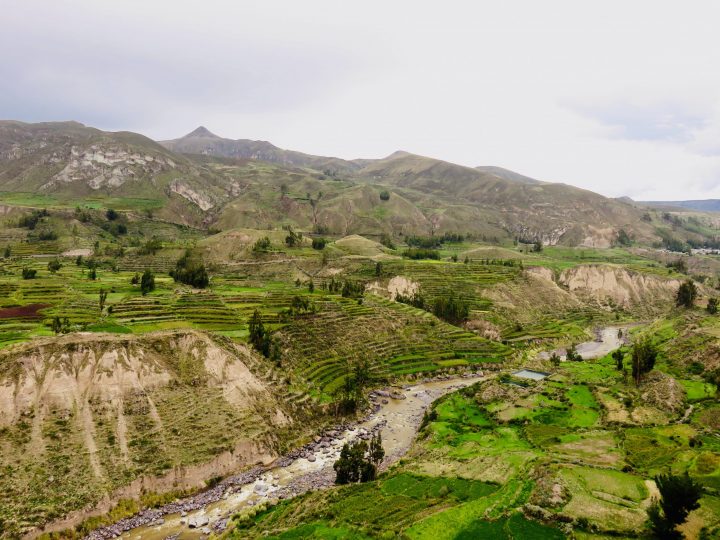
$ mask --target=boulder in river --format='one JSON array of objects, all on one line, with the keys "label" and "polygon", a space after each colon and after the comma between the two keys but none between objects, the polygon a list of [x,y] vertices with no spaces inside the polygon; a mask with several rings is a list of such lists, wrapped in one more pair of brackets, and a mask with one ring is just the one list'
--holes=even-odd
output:
[{"label": "boulder in river", "polygon": [[205,527],[209,522],[209,517],[202,515],[200,516],[193,516],[188,519],[188,526],[191,528],[198,528]]}]

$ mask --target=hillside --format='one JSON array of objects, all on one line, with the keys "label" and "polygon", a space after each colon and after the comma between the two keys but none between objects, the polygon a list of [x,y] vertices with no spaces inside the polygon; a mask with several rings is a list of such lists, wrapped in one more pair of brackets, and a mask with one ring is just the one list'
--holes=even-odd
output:
[{"label": "hillside", "polygon": [[245,139],[234,140],[220,137],[212,133],[204,127],[200,126],[188,134],[178,139],[164,141],[160,142],[163,146],[175,152],[189,154],[198,154],[212,156],[232,158],[244,158],[293,167],[305,167],[321,171],[327,171],[335,174],[339,172],[345,173],[359,168],[353,162],[331,157],[325,157],[315,156],[294,151],[281,149],[266,141],[256,141]]},{"label": "hillside", "polygon": [[693,218],[670,216],[624,200],[612,199],[567,185],[541,182],[498,167],[472,168],[400,151],[382,159],[349,161],[282,150],[267,142],[222,139],[202,127],[179,139],[159,144],[139,134],[105,132],[72,122],[29,124],[5,120],[0,123],[0,201],[10,208],[51,206],[109,208],[146,213],[165,221],[205,228],[230,229],[240,227],[265,229],[288,225],[303,231],[340,236],[358,234],[379,237],[383,233],[400,242],[407,235],[429,236],[438,233],[462,233],[506,246],[516,240],[554,245],[608,247],[615,244],[622,229],[635,244],[664,244],[676,250],[688,241],[700,246],[715,235],[716,223],[702,214]]},{"label": "hillside", "polygon": [[0,511],[6,533],[14,535],[75,512],[75,517],[65,525],[88,515],[80,511],[102,503],[107,512],[107,498],[131,498],[155,492],[179,491],[204,486],[204,480],[261,462],[272,462],[284,433],[298,421],[294,408],[280,398],[279,383],[261,379],[269,368],[247,348],[191,331],[150,334],[144,337],[96,334],[88,336],[69,335],[3,351],[0,357],[0,463],[4,471],[13,471],[0,477],[3,494]]},{"label": "hillside", "polygon": [[73,122],[30,124],[3,120],[0,124],[0,191],[26,195],[30,199],[64,202],[68,204],[92,204],[92,200],[118,198],[121,206],[155,209],[159,215],[177,222],[200,223],[224,196],[225,190],[220,184],[219,179],[205,168],[181,156],[168,151],[157,143],[141,135],[127,132],[105,132]]}]

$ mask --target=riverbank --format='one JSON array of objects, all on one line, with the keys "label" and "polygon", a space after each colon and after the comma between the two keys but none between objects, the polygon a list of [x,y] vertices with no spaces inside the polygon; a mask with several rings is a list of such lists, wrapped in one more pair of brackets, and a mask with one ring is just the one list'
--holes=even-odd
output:
[{"label": "riverbank", "polygon": [[440,377],[398,389],[376,390],[370,394],[372,412],[356,423],[339,425],[316,436],[312,442],[282,457],[267,467],[256,467],[243,473],[226,478],[213,487],[191,497],[177,501],[156,509],[150,509],[92,532],[86,540],[103,540],[117,537],[134,540],[197,539],[224,530],[232,514],[268,501],[291,498],[311,490],[323,489],[333,485],[335,476],[332,467],[344,443],[360,439],[367,439],[377,432],[381,433],[386,456],[381,468],[391,466],[406,453],[413,441],[425,412],[432,402],[449,392],[471,385],[484,379],[481,374],[468,374],[458,378]]}]

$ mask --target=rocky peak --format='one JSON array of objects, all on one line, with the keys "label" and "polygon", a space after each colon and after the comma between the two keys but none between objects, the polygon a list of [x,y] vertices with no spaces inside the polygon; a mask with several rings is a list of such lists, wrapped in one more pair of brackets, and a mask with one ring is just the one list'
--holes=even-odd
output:
[{"label": "rocky peak", "polygon": [[210,138],[221,138],[211,132],[203,126],[199,126],[199,127],[185,136],[185,137]]}]

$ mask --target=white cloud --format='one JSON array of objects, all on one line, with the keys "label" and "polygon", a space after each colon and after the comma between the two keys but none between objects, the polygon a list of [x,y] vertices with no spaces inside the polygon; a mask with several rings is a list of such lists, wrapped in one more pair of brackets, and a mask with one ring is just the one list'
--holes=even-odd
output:
[{"label": "white cloud", "polygon": [[491,2],[368,1],[360,2],[269,0],[261,2],[140,0],[96,2],[86,0],[1,2],[0,47],[9,52],[0,67],[0,117],[36,120],[73,118],[106,129],[132,129],[160,139],[178,136],[201,124],[226,137],[268,139],[279,145],[312,153],[348,157],[380,157],[400,148],[469,165],[497,164],[540,179],[563,181],[613,196],[628,194],[637,198],[698,198],[720,196],[720,34],[720,4],[711,1],[669,2],[655,0],[627,2],[523,1]]}]

